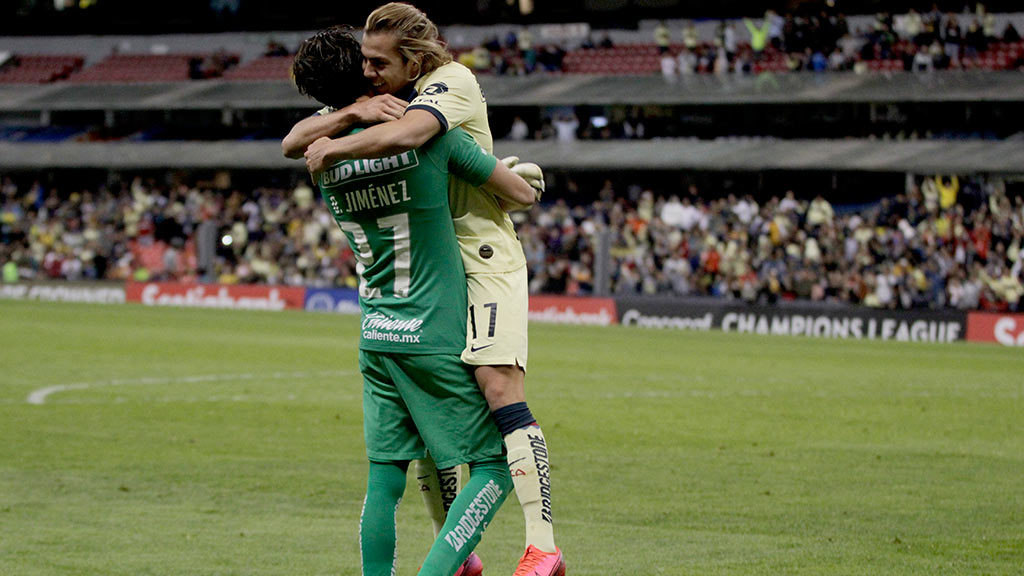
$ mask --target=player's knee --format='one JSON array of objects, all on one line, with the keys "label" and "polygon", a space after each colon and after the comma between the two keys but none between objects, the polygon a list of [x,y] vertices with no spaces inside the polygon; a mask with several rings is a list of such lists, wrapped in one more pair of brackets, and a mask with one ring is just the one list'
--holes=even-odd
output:
[{"label": "player's knee", "polygon": [[513,482],[506,460],[489,460],[474,463],[470,463],[470,476],[474,475],[485,476],[495,481],[502,490],[505,495],[513,488]]},{"label": "player's knee", "polygon": [[487,401],[491,411],[516,403],[525,401],[524,380],[524,374],[519,366],[481,366],[476,368],[475,374],[479,386]]}]

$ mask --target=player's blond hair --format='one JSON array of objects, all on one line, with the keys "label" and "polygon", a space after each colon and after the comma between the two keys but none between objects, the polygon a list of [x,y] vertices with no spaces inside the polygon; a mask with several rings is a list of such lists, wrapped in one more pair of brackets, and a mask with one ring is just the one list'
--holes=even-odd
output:
[{"label": "player's blond hair", "polygon": [[445,64],[451,62],[452,58],[440,36],[437,26],[420,10],[410,4],[398,2],[391,2],[373,11],[367,18],[364,34],[387,33],[393,34],[398,40],[398,50],[404,60],[418,62],[420,66],[420,74],[425,75]]}]

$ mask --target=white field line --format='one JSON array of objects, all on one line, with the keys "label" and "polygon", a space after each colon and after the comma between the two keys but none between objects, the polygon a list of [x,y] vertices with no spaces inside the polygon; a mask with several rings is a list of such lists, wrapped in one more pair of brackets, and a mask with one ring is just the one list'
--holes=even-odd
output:
[{"label": "white field line", "polygon": [[29,394],[26,400],[27,404],[40,405],[44,404],[47,398],[54,394],[68,391],[111,386],[193,383],[215,382],[247,380],[255,381],[287,379],[299,379],[315,377],[336,376],[348,376],[356,373],[352,371],[344,370],[342,371],[293,372],[277,372],[258,374],[247,373],[239,374],[225,374],[167,377],[145,377],[130,379],[114,379],[106,381],[62,384],[45,387],[34,391]]}]

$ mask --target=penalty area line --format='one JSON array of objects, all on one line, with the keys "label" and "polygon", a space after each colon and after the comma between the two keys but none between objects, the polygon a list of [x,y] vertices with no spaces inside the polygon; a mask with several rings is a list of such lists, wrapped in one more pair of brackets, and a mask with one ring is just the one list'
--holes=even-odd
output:
[{"label": "penalty area line", "polygon": [[170,377],[145,377],[130,379],[115,379],[104,381],[52,385],[35,390],[27,396],[26,403],[34,405],[43,405],[49,397],[55,394],[70,391],[113,386],[163,384],[182,384],[245,380],[264,380],[297,379],[315,377],[352,375],[356,373],[347,369],[342,371],[294,372],[277,372],[258,374],[247,373],[239,374],[225,374]]}]

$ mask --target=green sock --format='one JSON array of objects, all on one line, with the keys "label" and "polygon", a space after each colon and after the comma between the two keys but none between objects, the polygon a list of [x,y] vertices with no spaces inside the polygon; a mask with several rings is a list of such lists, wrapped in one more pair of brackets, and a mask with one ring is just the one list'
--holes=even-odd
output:
[{"label": "green sock", "polygon": [[453,502],[441,532],[431,548],[419,572],[419,576],[447,576],[454,573],[479,543],[483,532],[512,489],[512,483],[507,464],[501,459],[470,464],[470,479]]},{"label": "green sock", "polygon": [[380,463],[371,461],[369,467],[367,490],[360,521],[360,550],[363,576],[392,576],[394,570],[396,555],[396,513],[406,486],[406,463]]}]

